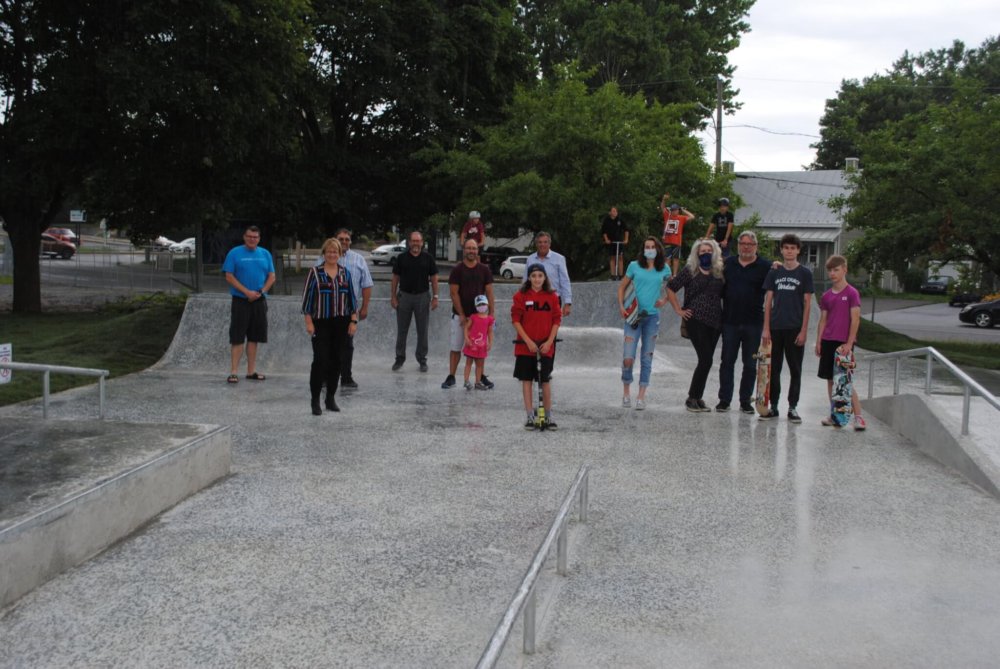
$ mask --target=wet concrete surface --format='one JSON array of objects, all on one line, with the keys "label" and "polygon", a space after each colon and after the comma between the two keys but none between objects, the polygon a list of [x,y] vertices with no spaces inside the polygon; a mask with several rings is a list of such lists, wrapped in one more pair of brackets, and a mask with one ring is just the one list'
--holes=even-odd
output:
[{"label": "wet concrete surface", "polygon": [[[815,379],[815,359],[806,358],[800,426],[731,413],[690,414],[682,408],[695,355],[668,318],[661,329],[647,411],[620,408],[621,331],[595,316],[613,300],[600,285],[584,296],[564,330],[555,368],[557,433],[526,433],[505,320],[486,369],[498,387],[489,393],[439,388],[445,374],[444,313],[432,317],[430,373],[420,374],[410,358],[400,373],[389,371],[396,325],[381,297],[358,334],[355,367],[359,390],[339,393],[340,414],[309,415],[306,342],[294,299],[272,301],[272,341],[261,353],[268,381],[228,386],[227,311],[213,298],[194,298],[166,359],[148,372],[111,381],[108,412],[116,420],[232,424],[233,476],[176,506],[141,533],[34,591],[0,615],[0,666],[295,666],[466,667],[476,662],[580,463],[592,464],[590,522],[574,526],[569,578],[561,579],[547,568],[537,653],[527,666],[991,666],[1000,652],[1000,505],[873,419],[867,432],[840,431],[818,425],[827,408],[824,382]],[[55,396],[60,415],[84,417],[83,388]],[[508,644],[502,666],[521,665],[518,633]],[[20,406],[0,410],[0,418],[38,408]],[[705,399],[711,402],[718,385],[713,373]],[[501,315],[511,292],[498,290]]]}]

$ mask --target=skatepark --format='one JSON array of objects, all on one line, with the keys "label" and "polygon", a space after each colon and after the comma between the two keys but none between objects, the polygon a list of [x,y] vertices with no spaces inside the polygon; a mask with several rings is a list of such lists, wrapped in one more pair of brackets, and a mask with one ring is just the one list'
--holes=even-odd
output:
[{"label": "skatepark", "polygon": [[[0,409],[0,448],[16,448],[26,463],[25,448],[48,451],[70,441],[75,476],[23,484],[18,500],[3,498],[0,537],[47,513],[46,505],[81,496],[81,487],[105,485],[125,469],[141,469],[190,443],[206,449],[218,439],[217,457],[200,454],[172,474],[181,483],[201,476],[212,481],[90,558],[26,592],[0,611],[0,666],[239,666],[474,667],[581,464],[590,465],[589,517],[570,523],[568,575],[559,576],[548,562],[539,583],[536,653],[522,655],[519,623],[507,643],[499,666],[556,667],[992,666],[1000,653],[1000,501],[989,489],[1000,463],[993,408],[973,401],[967,457],[984,477],[977,485],[960,467],[943,464],[869,412],[866,433],[820,426],[829,406],[808,344],[798,425],[738,413],[688,413],[683,405],[696,357],[671,313],[662,320],[646,410],[622,409],[620,377],[622,338],[611,283],[576,285],[574,310],[561,331],[553,381],[557,432],[527,433],[511,354],[513,331],[507,319],[513,286],[497,286],[498,342],[487,364],[493,391],[442,390],[446,369],[447,300],[431,318],[430,372],[417,371],[412,328],[406,365],[392,373],[395,316],[379,292],[355,339],[355,389],[337,393],[342,412],[311,416],[308,389],[309,344],[294,296],[270,299],[270,342],[262,347],[258,368],[268,380],[228,385],[228,299],[224,294],[192,296],[170,350],[154,368],[109,382],[106,421],[98,421],[94,387],[59,393],[50,401],[66,419],[41,421],[40,401]],[[921,404],[958,435],[954,389]],[[892,392],[892,367],[876,370],[876,397]],[[862,354],[856,384],[864,402],[869,370]],[[908,365],[902,382],[923,383],[922,366]],[[713,371],[704,399],[712,405],[719,382]],[[50,458],[40,468],[51,477],[60,462]]]}]

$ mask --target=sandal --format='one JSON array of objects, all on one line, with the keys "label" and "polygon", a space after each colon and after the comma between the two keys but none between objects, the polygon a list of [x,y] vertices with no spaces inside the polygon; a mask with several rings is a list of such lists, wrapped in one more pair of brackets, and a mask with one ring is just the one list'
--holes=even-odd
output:
[{"label": "sandal", "polygon": [[267,380],[266,379],[265,375],[255,372],[252,374],[246,374],[246,378],[250,380],[261,381]]},{"label": "sandal", "polygon": [[227,383],[231,384],[235,384],[239,382],[239,379],[237,375],[233,374],[232,374],[227,377]]}]

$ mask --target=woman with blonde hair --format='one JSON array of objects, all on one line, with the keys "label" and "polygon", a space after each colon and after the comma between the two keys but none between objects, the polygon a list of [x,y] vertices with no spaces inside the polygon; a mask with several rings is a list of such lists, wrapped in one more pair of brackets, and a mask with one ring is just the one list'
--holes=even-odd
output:
[{"label": "woman with blonde hair", "polygon": [[[722,317],[723,274],[724,262],[719,244],[711,239],[700,239],[693,245],[687,263],[668,283],[667,297],[676,312],[683,319],[689,337],[698,357],[698,362],[693,374],[685,406],[690,412],[710,412],[703,399],[707,378],[712,366],[714,354],[721,333]],[[677,292],[684,288],[684,308],[678,303]]]},{"label": "woman with blonde hair", "polygon": [[358,307],[355,303],[349,272],[339,262],[342,247],[336,238],[328,238],[320,248],[324,262],[310,269],[303,289],[302,308],[306,330],[312,339],[313,359],[310,375],[311,407],[313,415],[321,415],[320,396],[324,382],[327,387],[325,403],[327,410],[334,411],[340,410],[334,399],[339,379],[341,354],[351,337],[356,333],[358,321]]}]

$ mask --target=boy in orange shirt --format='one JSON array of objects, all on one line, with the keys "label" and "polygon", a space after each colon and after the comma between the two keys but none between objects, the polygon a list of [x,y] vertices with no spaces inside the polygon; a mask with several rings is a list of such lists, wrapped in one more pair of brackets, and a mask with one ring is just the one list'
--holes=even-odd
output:
[{"label": "boy in orange shirt", "polygon": [[672,275],[677,275],[681,254],[683,230],[687,222],[694,220],[696,216],[687,210],[674,203],[667,207],[666,203],[669,198],[669,193],[665,193],[661,199],[660,206],[664,221],[664,227],[662,235],[665,256],[670,260]]}]

